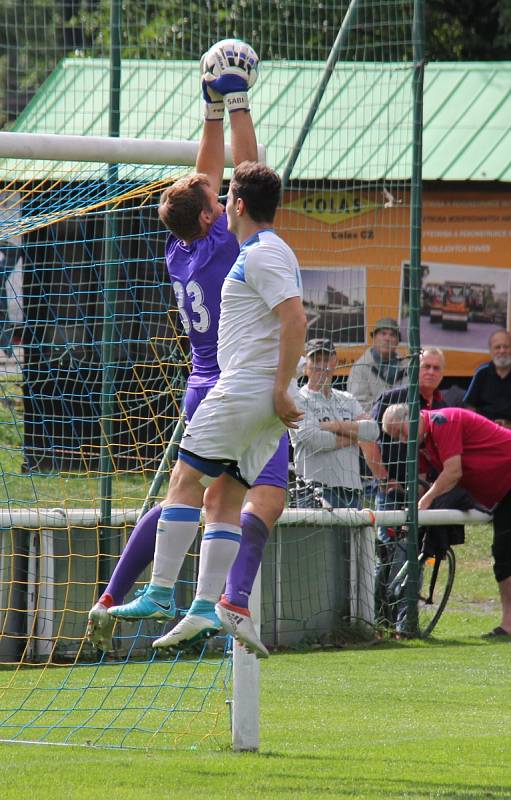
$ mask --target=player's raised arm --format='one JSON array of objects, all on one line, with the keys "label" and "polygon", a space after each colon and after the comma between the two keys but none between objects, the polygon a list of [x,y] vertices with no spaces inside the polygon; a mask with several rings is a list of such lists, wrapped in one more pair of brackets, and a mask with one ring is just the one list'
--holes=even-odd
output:
[{"label": "player's raised arm", "polygon": [[213,188],[219,187],[222,179],[224,163],[223,140],[219,139],[223,132],[223,125],[219,124],[223,121],[224,109],[228,110],[231,126],[231,145],[234,164],[237,165],[244,161],[257,161],[257,142],[249,106],[248,91],[254,84],[258,75],[258,56],[250,45],[235,39],[228,39],[214,44],[201,60],[201,78],[203,95],[205,100],[205,113],[206,121],[196,166],[198,171],[205,172],[210,178]]},{"label": "player's raised arm", "polygon": [[250,109],[246,112],[230,112],[231,134],[231,145],[234,164],[237,165],[245,161],[258,161],[257,142]]},{"label": "player's raised arm", "polygon": [[218,194],[222,182],[224,170],[224,135],[223,124],[216,121],[211,121],[206,119],[204,125],[196,161],[196,172],[204,174],[208,176],[211,187],[216,194]]},{"label": "player's raised arm", "polygon": [[218,194],[223,177],[224,169],[224,129],[223,125],[224,113],[224,98],[210,85],[206,79],[204,71],[207,67],[207,60],[210,50],[202,56],[200,64],[201,78],[201,89],[204,102],[204,124],[196,161],[196,171],[207,175],[213,190]]}]

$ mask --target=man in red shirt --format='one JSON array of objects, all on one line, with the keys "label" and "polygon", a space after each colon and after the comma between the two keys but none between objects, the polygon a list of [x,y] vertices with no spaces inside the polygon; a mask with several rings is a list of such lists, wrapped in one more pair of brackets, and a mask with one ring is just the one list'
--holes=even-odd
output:
[{"label": "man in red shirt", "polygon": [[[438,477],[419,501],[419,510],[429,509],[433,500],[451,489],[459,483],[480,503],[493,512],[494,534],[492,551],[494,559],[494,573],[498,583],[502,608],[502,622],[486,636],[511,636],[511,431],[500,426],[470,410],[458,408],[445,408],[438,410],[422,410],[419,422],[419,435],[420,449],[419,472],[426,472],[431,466],[439,472]],[[404,442],[408,441],[408,406],[404,404],[389,406],[383,417],[383,429],[390,436]]]}]

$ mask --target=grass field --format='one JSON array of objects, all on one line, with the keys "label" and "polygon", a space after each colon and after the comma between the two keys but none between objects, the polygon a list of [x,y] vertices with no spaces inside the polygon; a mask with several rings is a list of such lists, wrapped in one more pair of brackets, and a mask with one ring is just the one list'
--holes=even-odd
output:
[{"label": "grass field", "polygon": [[32,796],[42,800],[65,797],[71,800],[105,795],[111,800],[143,800],[157,797],[180,798],[280,797],[285,798],[331,797],[393,800],[399,798],[454,798],[464,800],[511,797],[511,739],[510,644],[506,642],[487,643],[479,637],[499,620],[495,585],[492,580],[489,557],[490,529],[482,527],[470,529],[466,546],[457,548],[458,566],[454,597],[434,636],[429,642],[388,642],[370,646],[306,653],[275,654],[262,667],[261,749],[259,754],[233,754],[228,747],[228,732],[215,749],[159,751],[129,751],[2,744],[2,799],[11,800]]},{"label": "grass field", "polygon": [[[23,473],[22,466],[24,460],[23,449],[23,421],[22,378],[21,373],[0,378],[0,462],[1,482],[5,498],[9,498],[11,508],[47,507],[82,508],[96,507],[101,495],[99,474],[85,471],[81,473]],[[114,471],[112,478],[112,494],[118,506],[124,508],[134,508],[142,506],[155,472],[149,471],[136,473],[123,471]]]}]

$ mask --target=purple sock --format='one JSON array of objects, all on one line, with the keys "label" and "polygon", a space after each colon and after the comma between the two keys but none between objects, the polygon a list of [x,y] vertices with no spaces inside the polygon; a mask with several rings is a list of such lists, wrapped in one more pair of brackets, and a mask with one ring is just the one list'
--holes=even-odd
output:
[{"label": "purple sock", "polygon": [[248,603],[257,572],[261,563],[264,549],[269,536],[269,530],[260,518],[250,512],[242,512],[241,517],[242,536],[239,551],[227,577],[225,595],[228,601],[233,604],[248,609]]},{"label": "purple sock", "polygon": [[114,604],[122,603],[126,594],[132,587],[139,575],[152,561],[154,557],[157,525],[162,510],[159,504],[148,511],[138,522],[132,532],[111,577],[104,594],[110,594]]}]

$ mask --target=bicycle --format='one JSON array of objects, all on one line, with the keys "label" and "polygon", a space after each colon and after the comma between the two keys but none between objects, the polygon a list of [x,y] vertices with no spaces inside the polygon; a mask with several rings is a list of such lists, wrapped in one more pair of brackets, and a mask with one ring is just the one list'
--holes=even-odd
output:
[{"label": "bicycle", "polygon": [[[453,585],[456,567],[456,559],[453,549],[444,539],[437,541],[434,528],[421,528],[420,531],[422,548],[419,557],[418,633],[420,638],[427,638],[436,626],[447,604]],[[378,542],[383,567],[379,588],[377,571],[375,593],[376,623],[405,637],[406,633],[407,589],[409,562],[407,556],[407,526],[401,526],[397,528],[386,528],[390,541],[385,544]],[[324,498],[321,489],[311,481],[296,477],[289,488],[288,507],[331,508]]]},{"label": "bicycle", "polygon": [[316,486],[313,481],[304,479],[295,475],[294,471],[290,470],[289,486],[288,493],[288,507],[293,508],[313,508],[317,509],[324,508],[331,510],[324,498],[320,487]]},{"label": "bicycle", "polygon": [[[417,602],[418,624],[418,638],[426,638],[431,634],[441,617],[449,599],[454,581],[456,568],[456,559],[452,546],[432,548],[427,548],[427,537],[424,537],[422,549],[418,557],[419,567],[419,588]],[[394,631],[400,636],[407,637],[406,621],[407,605],[407,586],[409,574],[409,561],[406,555],[404,562],[398,563],[395,559],[384,565],[385,571],[377,592],[377,618],[377,622]],[[396,546],[406,553],[406,529],[398,529]]]}]

